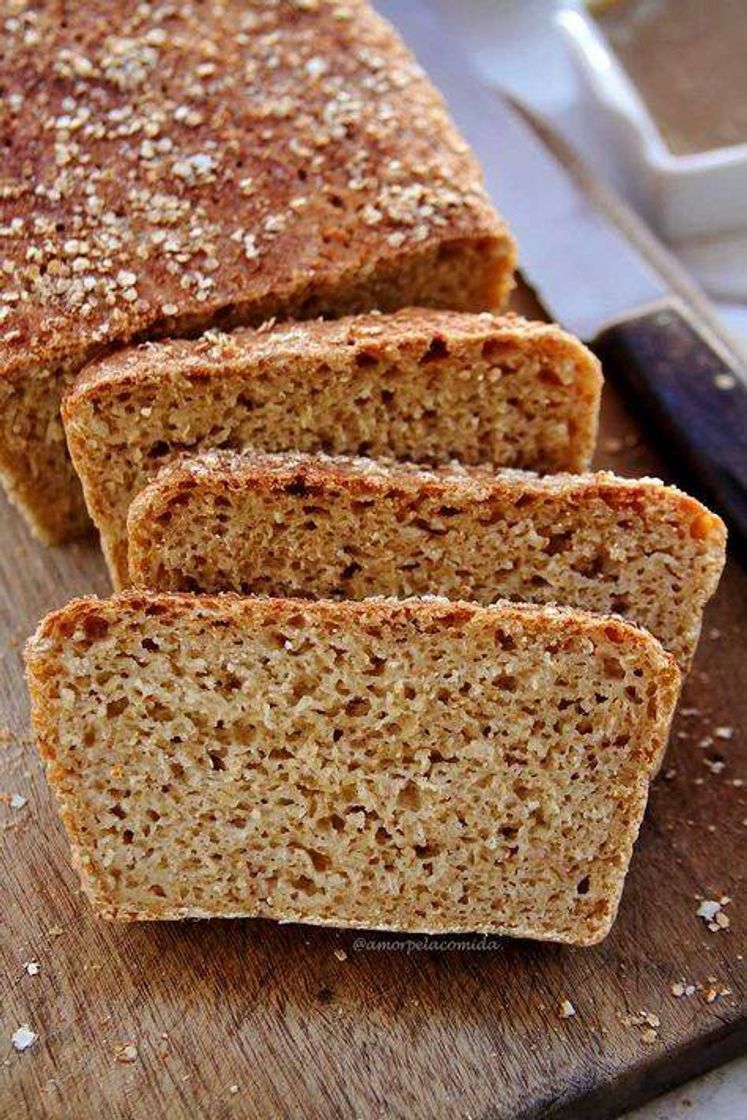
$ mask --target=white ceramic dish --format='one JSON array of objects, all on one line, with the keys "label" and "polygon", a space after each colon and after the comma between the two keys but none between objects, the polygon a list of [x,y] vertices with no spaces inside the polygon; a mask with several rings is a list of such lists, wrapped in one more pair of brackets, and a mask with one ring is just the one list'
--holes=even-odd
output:
[{"label": "white ceramic dish", "polygon": [[702,236],[718,236],[747,228],[747,143],[695,154],[676,155],[668,148],[631,80],[581,1],[562,6],[556,18],[569,46],[579,76],[589,100],[597,109],[610,135],[610,142],[616,145],[649,211],[652,221],[665,238],[676,241]]}]

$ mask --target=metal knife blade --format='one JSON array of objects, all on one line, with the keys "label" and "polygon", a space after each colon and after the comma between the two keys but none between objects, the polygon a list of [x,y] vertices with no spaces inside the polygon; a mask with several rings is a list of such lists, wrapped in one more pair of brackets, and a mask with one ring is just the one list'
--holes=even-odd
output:
[{"label": "metal knife blade", "polygon": [[606,224],[527,124],[502,96],[472,72],[469,61],[446,35],[435,12],[418,0],[378,0],[377,9],[393,22],[445,98],[455,122],[481,161],[490,198],[509,223],[518,243],[521,271],[534,287],[542,303],[562,325],[587,340],[594,338],[604,326],[635,308],[655,302],[668,293],[664,282],[615,228]]}]

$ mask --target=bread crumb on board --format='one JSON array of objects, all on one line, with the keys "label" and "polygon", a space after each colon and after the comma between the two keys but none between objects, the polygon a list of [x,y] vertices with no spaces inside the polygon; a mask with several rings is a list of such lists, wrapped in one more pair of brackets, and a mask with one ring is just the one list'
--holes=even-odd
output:
[{"label": "bread crumb on board", "polygon": [[11,1039],[14,1049],[19,1052],[24,1052],[33,1046],[38,1039],[38,1035],[30,1028],[28,1024],[21,1024],[14,1032]]},{"label": "bread crumb on board", "polygon": [[670,990],[672,994],[676,998],[689,997],[695,994],[696,990],[696,985],[691,983],[687,983],[683,980],[672,983]]},{"label": "bread crumb on board", "polygon": [[115,1060],[121,1063],[132,1063],[136,1061],[138,1057],[138,1050],[136,1044],[129,1042],[115,1046],[114,1052]]},{"label": "bread crumb on board", "polygon": [[641,1027],[640,1040],[644,1045],[651,1045],[659,1039],[659,1029],[661,1025],[661,1017],[654,1011],[641,1010],[634,1014],[619,1015],[620,1022],[627,1027]]},{"label": "bread crumb on board", "polygon": [[729,896],[723,896],[720,900],[702,899],[696,911],[696,915],[703,919],[710,932],[717,932],[728,929],[730,925],[730,919],[723,909],[731,903]]}]

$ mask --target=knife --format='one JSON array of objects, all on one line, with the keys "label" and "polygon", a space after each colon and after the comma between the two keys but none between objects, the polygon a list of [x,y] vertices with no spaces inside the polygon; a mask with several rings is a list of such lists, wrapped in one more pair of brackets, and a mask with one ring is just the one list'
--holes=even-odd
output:
[{"label": "knife", "polygon": [[452,116],[482,163],[489,195],[512,228],[518,242],[521,271],[553,317],[589,344],[638,406],[642,420],[658,427],[661,450],[670,450],[691,477],[692,484],[720,511],[743,548],[747,542],[747,395],[745,361],[729,341],[703,297],[670,254],[623,203],[600,185],[559,140],[542,124],[480,79],[443,29],[436,14],[419,0],[377,0],[377,8],[397,27],[447,101]]}]

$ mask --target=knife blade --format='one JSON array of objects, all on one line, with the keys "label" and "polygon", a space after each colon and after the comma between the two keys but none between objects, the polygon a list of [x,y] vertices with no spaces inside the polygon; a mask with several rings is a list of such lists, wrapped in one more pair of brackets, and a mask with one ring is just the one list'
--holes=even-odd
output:
[{"label": "knife blade", "polygon": [[590,343],[642,413],[641,420],[658,426],[662,451],[669,450],[689,474],[691,484],[718,508],[743,546],[747,543],[747,396],[743,358],[725,337],[712,313],[673,259],[618,198],[610,202],[610,192],[589,189],[590,176],[568,170],[577,164],[558,139],[548,147],[548,129],[516,107],[474,73],[468,60],[446,34],[436,13],[420,0],[377,0],[377,8],[395,25],[444,96],[452,116],[483,165],[487,192],[512,228],[518,242],[521,269],[545,307],[562,325]]}]

